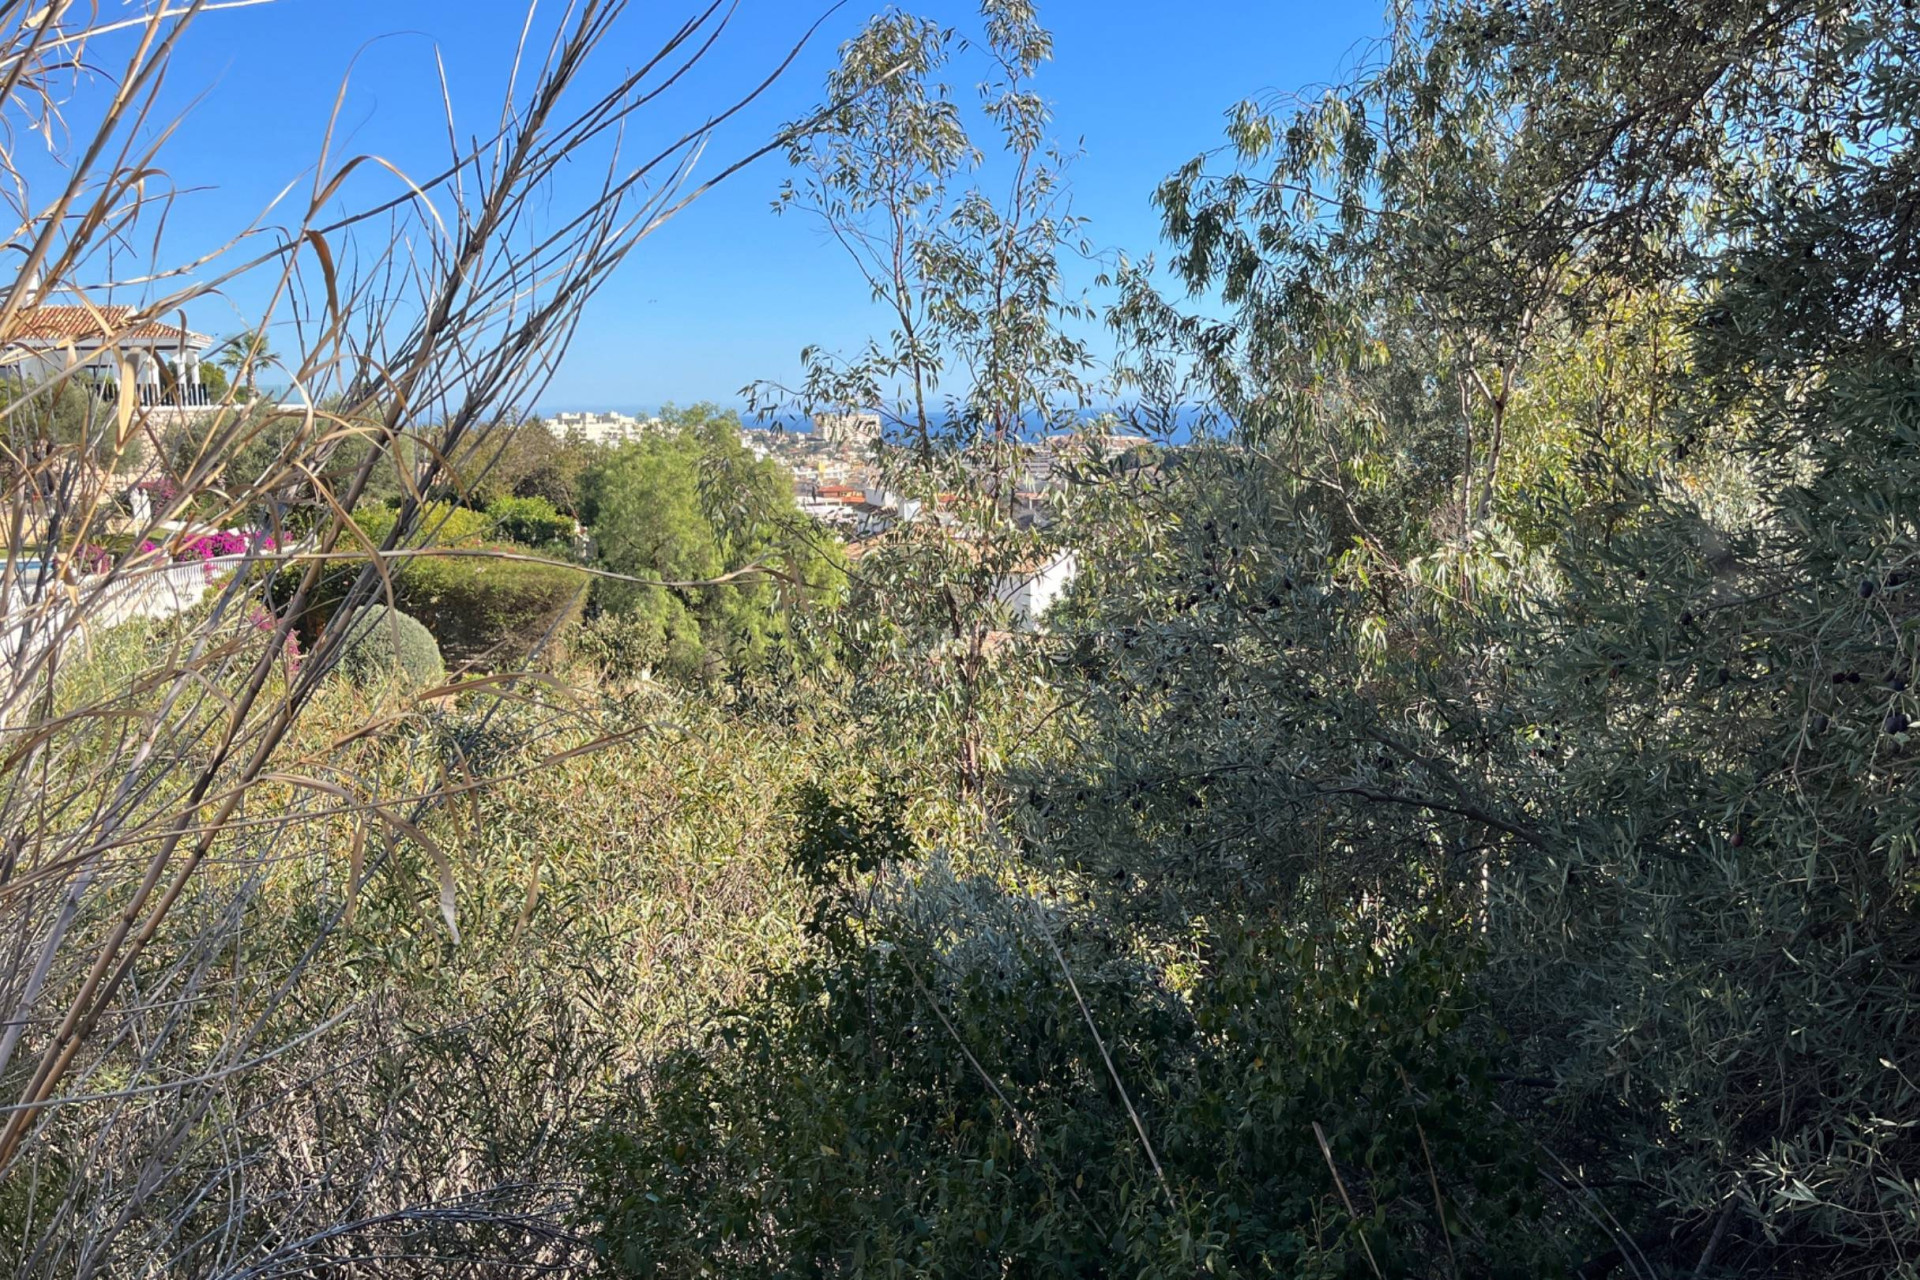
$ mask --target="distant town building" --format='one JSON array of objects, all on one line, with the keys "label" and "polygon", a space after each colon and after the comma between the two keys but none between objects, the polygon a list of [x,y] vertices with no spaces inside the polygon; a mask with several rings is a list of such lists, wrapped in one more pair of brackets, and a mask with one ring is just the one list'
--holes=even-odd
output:
[{"label": "distant town building", "polygon": [[1066,593],[1077,575],[1077,559],[1071,550],[1062,550],[1017,569],[1014,573],[1000,577],[996,585],[996,596],[1009,607],[1015,627],[1023,631],[1043,630],[1045,613]]},{"label": "distant town building", "polygon": [[1110,458],[1121,456],[1135,450],[1153,447],[1154,441],[1147,437],[1115,431],[1098,432],[1061,433],[1050,436],[1044,443],[1047,451],[1058,457],[1098,455]]},{"label": "distant town building", "polygon": [[829,442],[865,444],[878,440],[881,435],[882,425],[880,415],[871,413],[815,413],[812,418],[815,435]]},{"label": "distant town building", "polygon": [[558,434],[578,433],[591,443],[614,445],[630,441],[650,432],[663,430],[666,424],[658,417],[639,419],[631,415],[611,412],[565,412],[553,415],[548,421],[550,428]]}]

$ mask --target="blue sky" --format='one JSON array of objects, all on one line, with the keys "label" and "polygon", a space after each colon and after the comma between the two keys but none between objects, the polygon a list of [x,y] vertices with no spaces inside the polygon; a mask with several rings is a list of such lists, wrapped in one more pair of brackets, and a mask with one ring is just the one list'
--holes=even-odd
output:
[{"label": "blue sky", "polygon": [[[169,107],[191,106],[165,161],[176,184],[195,189],[173,213],[170,247],[244,223],[289,181],[311,182],[310,158],[350,65],[339,149],[378,153],[420,171],[446,154],[435,57],[444,61],[464,128],[482,133],[490,121],[525,11],[521,0],[276,0],[203,18],[169,73]],[[803,345],[851,348],[882,323],[837,250],[805,218],[773,216],[768,206],[786,170],[777,155],[735,176],[647,241],[598,297],[541,407],[646,409],[708,398],[732,405],[748,381],[795,378]],[[1242,98],[1336,79],[1360,42],[1380,33],[1379,4],[1281,0],[1041,0],[1040,15],[1055,35],[1055,57],[1039,84],[1055,106],[1055,136],[1081,153],[1070,171],[1075,205],[1095,243],[1139,257],[1160,248],[1150,192],[1168,172],[1197,152],[1219,145],[1225,111]],[[741,0],[733,25],[704,67],[643,123],[662,129],[708,107],[727,87],[762,78],[825,5],[811,0]],[[837,47],[878,5],[854,0],[829,19],[783,80],[714,140],[711,156],[740,154],[816,103]],[[600,71],[611,76],[652,49],[668,18],[692,8],[690,0],[638,0]],[[225,310],[213,302],[195,308],[194,327],[225,336],[241,326],[258,301],[242,286]],[[968,0],[927,0],[907,8],[965,28],[977,12]]]}]

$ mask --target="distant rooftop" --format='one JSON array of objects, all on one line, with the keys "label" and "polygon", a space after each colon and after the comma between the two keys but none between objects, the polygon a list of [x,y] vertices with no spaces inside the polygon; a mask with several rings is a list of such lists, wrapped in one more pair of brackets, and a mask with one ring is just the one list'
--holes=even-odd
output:
[{"label": "distant rooftop", "polygon": [[68,342],[136,341],[205,347],[213,342],[209,337],[149,318],[139,318],[135,308],[128,306],[37,305],[23,309],[17,317],[11,339],[16,342],[35,344],[56,344]]}]

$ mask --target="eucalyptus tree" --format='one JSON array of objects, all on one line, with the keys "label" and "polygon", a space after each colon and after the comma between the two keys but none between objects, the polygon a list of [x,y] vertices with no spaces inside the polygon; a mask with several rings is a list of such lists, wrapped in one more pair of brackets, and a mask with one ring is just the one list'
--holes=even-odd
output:
[{"label": "eucalyptus tree", "polygon": [[[865,691],[886,693],[873,722],[906,731],[894,745],[919,755],[932,729],[964,791],[977,794],[1019,732],[991,733],[1000,706],[1026,686],[1007,678],[993,651],[1011,625],[1011,586],[1062,553],[1056,539],[1019,499],[1036,434],[1072,430],[1090,391],[1093,363],[1085,342],[1069,331],[1091,313],[1063,280],[1062,258],[1086,251],[1062,178],[1066,159],[1048,139],[1049,108],[1033,82],[1053,43],[1028,0],[983,0],[977,38],[890,9],[847,44],[826,88],[837,107],[790,150],[795,172],[775,208],[814,217],[843,249],[889,327],[854,353],[805,349],[798,387],[759,384],[748,392],[757,408],[875,412],[883,424],[874,459],[902,517],[859,561],[847,640],[867,664]],[[999,144],[989,155],[969,135],[969,113],[940,75],[978,62],[977,117]]]}]

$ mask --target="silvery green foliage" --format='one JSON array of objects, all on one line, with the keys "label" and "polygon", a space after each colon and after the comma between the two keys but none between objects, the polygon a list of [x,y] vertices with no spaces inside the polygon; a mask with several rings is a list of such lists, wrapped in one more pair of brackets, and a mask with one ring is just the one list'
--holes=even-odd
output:
[{"label": "silvery green foliage", "polygon": [[[1005,895],[990,878],[958,874],[947,851],[938,849],[910,867],[899,867],[884,878],[872,901],[875,915],[897,924],[919,941],[944,975],[989,978],[1005,985],[1021,967],[1020,944],[1028,922],[1011,912]],[[876,947],[893,946],[882,937]]]},{"label": "silvery green foliage", "polygon": [[1134,277],[1120,320],[1186,350],[1241,430],[1173,475],[1157,523],[1123,508],[1103,512],[1106,551],[1084,578],[1084,620],[1059,668],[1088,737],[1061,770],[1033,777],[1034,828],[1062,865],[1108,887],[1112,911],[1168,936],[1202,913],[1447,901],[1470,913],[1490,949],[1483,981],[1520,1085],[1502,1105],[1528,1118],[1544,1164],[1586,1184],[1563,1203],[1569,1233],[1596,1202],[1619,1224],[1590,1243],[1590,1274],[1910,1274],[1920,1235],[1911,1170],[1920,1111],[1910,1029],[1920,996],[1912,725],[1920,623],[1920,425],[1913,318],[1920,291],[1913,10],[1892,5],[1443,3],[1409,19],[1349,84],[1294,109],[1242,111],[1224,167],[1197,160],[1162,192],[1167,224],[1190,282],[1219,288],[1225,320],[1186,316]]},{"label": "silvery green foliage", "polygon": [[[1081,494],[1062,533],[1087,552],[1074,600],[1039,653],[1051,736],[1005,759],[1020,786],[1015,894],[938,864],[832,900],[879,907],[669,1075],[596,1169],[605,1237],[632,1273],[691,1258],[740,1271],[1101,1274],[1913,1275],[1920,1102],[1910,1034],[1920,990],[1912,734],[1920,562],[1920,407],[1916,407],[1915,15],[1891,3],[1453,3],[1410,11],[1349,83],[1310,102],[1238,112],[1227,158],[1196,161],[1161,193],[1178,266],[1226,312],[1194,317],[1129,267],[1119,320],[1150,406],[1197,384],[1232,431]],[[888,585],[922,587],[918,632],[903,613],[870,623],[856,661],[893,661],[876,715],[980,687],[917,678],[960,567],[925,559]]]},{"label": "silvery green foliage", "polygon": [[[1393,1276],[1414,1276],[1441,1251],[1475,1274],[1522,1277],[1553,1270],[1560,1242],[1533,1237],[1541,1199],[1509,1126],[1485,1118],[1486,1067],[1465,1028],[1475,1016],[1455,927],[1409,916],[1395,937],[1356,920],[1332,927],[1229,922],[1195,931],[1208,979],[1176,992],[1159,966],[1140,963],[1098,913],[1037,902],[987,878],[956,875],[939,852],[921,857],[904,834],[896,798],[840,799],[804,791],[794,865],[822,894],[809,955],[770,977],[763,998],[718,1018],[704,1043],[659,1062],[590,1135],[582,1214],[616,1274],[991,1276],[1351,1275],[1369,1257]],[[1367,1217],[1346,1211],[1326,1172],[1335,1160],[1366,1198]]]},{"label": "silvery green foliage", "polygon": [[[795,174],[775,205],[780,212],[815,218],[847,255],[886,327],[855,351],[804,350],[798,387],[757,384],[746,392],[754,409],[874,413],[883,425],[871,461],[895,502],[868,539],[852,582],[843,636],[850,664],[864,675],[845,690],[855,715],[900,758],[954,777],[976,799],[1020,748],[1029,723],[1040,716],[1034,689],[994,657],[1014,626],[1009,587],[1062,550],[1047,515],[1021,499],[1037,434],[1073,430],[1092,390],[1093,361],[1087,344],[1071,330],[1092,311],[1063,281],[1062,261],[1088,252],[1064,182],[1067,158],[1049,139],[1050,111],[1035,82],[1053,41],[1026,0],[983,0],[973,36],[889,9],[846,44],[826,87],[831,111],[789,150]],[[941,77],[976,77],[971,103]]]}]

